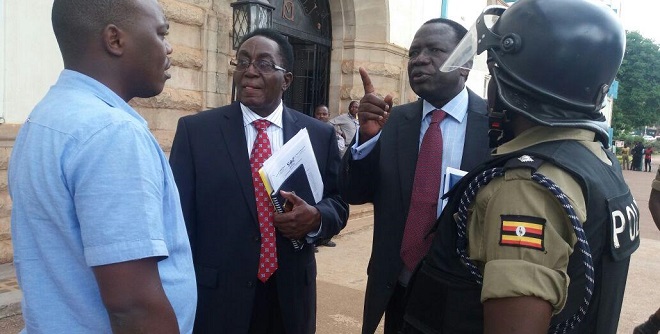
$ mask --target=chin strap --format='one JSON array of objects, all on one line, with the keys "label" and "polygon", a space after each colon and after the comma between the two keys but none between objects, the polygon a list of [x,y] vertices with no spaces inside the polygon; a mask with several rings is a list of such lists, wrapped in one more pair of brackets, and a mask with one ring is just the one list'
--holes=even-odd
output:
[{"label": "chin strap", "polygon": [[489,113],[489,129],[488,133],[489,139],[489,148],[496,148],[502,143],[505,136],[503,127],[506,117],[505,112],[498,112],[491,110]]}]

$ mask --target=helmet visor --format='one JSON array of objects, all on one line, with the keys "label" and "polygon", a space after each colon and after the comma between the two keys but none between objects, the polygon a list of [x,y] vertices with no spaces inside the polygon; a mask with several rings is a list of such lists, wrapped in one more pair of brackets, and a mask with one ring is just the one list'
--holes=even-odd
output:
[{"label": "helmet visor", "polygon": [[439,69],[443,72],[450,72],[455,70],[464,68],[470,70],[464,65],[468,62],[476,55],[491,47],[499,45],[500,36],[493,32],[492,28],[506,8],[502,6],[487,6],[467,33],[461,40],[447,59]]}]

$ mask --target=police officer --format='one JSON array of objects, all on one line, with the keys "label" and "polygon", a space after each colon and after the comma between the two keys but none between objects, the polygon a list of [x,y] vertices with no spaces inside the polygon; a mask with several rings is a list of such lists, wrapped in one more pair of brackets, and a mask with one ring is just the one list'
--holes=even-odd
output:
[{"label": "police officer", "polygon": [[541,333],[549,332],[586,333],[616,333],[630,257],[639,245],[639,211],[623,178],[618,160],[606,148],[609,143],[605,118],[599,110],[621,63],[625,47],[625,34],[620,23],[608,7],[588,0],[520,0],[510,7],[488,7],[441,69],[446,71],[458,68],[477,52],[487,51],[487,61],[491,76],[488,92],[491,138],[495,148],[493,160],[470,172],[453,190],[449,203],[439,219],[431,249],[416,271],[408,289],[405,333]]}]

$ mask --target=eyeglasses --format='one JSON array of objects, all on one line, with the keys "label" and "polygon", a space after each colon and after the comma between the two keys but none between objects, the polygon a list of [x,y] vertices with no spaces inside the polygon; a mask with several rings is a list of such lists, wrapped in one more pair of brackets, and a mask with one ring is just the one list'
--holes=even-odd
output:
[{"label": "eyeglasses", "polygon": [[287,72],[286,69],[268,60],[261,59],[250,61],[246,59],[232,59],[229,64],[236,67],[236,71],[242,72],[247,70],[251,64],[260,73],[271,73],[277,70]]}]

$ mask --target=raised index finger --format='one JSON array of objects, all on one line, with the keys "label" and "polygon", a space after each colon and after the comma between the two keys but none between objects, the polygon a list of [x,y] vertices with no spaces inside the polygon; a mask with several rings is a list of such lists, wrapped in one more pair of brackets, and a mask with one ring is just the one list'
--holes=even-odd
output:
[{"label": "raised index finger", "polygon": [[374,88],[372,84],[369,76],[367,72],[364,68],[360,67],[359,68],[359,72],[363,83],[363,87],[365,92],[365,95],[374,93]]}]

